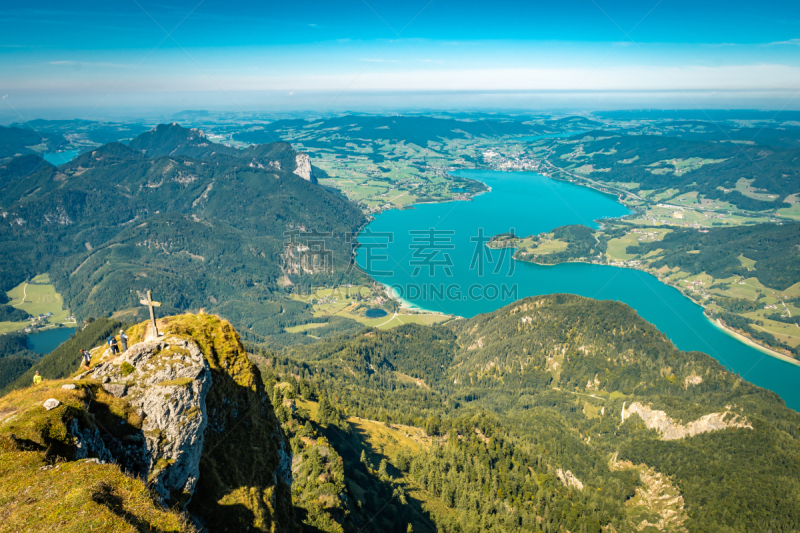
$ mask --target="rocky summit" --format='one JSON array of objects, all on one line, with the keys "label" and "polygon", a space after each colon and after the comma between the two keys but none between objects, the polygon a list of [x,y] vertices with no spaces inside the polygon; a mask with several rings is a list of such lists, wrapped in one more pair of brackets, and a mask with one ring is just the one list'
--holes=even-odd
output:
[{"label": "rocky summit", "polygon": [[116,397],[125,398],[143,419],[142,429],[145,445],[142,450],[148,465],[147,473],[151,485],[166,502],[174,494],[182,494],[189,500],[196,486],[205,431],[208,420],[206,397],[212,385],[209,367],[196,343],[179,337],[170,336],[146,341],[135,345],[122,356],[105,362],[96,368],[92,375],[103,382],[102,389]]},{"label": "rocky summit", "polygon": [[21,531],[39,523],[48,528],[60,523],[59,531],[139,531],[143,530],[176,531],[291,531],[295,529],[290,497],[292,454],[257,371],[249,360],[236,331],[225,320],[202,314],[159,319],[160,336],[156,337],[144,323],[130,329],[131,348],[121,354],[113,354],[107,345],[92,349],[92,369],[65,380],[50,380],[4,397],[0,403],[0,467],[4,482],[0,495],[4,509],[2,530]]}]

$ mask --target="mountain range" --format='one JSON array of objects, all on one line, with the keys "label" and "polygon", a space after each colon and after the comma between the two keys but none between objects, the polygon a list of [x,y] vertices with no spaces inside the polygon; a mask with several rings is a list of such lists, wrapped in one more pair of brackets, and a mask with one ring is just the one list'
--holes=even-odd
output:
[{"label": "mountain range", "polygon": [[307,241],[301,235],[321,231],[333,265],[320,279],[339,279],[349,265],[352,251],[346,235],[356,232],[366,221],[360,210],[337,192],[318,185],[307,156],[280,142],[237,150],[208,140],[201,131],[163,124],[126,144],[112,143],[83,154],[58,168],[33,155],[20,156],[0,164],[0,277],[3,293],[41,272],[48,272],[67,306],[78,320],[113,315],[131,320],[147,311],[139,305],[139,292],[149,288],[163,304],[162,314],[202,308],[227,316],[254,342],[283,332],[284,327],[309,320],[310,306],[284,298],[284,288],[305,275],[282,270],[282,257],[294,231],[298,246]]}]

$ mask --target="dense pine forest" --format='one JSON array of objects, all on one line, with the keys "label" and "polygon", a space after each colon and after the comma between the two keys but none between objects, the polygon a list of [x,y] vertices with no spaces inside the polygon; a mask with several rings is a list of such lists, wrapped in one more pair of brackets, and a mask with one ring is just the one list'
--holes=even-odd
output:
[{"label": "dense pine forest", "polygon": [[[672,188],[682,192],[697,192],[710,199],[721,199],[741,209],[752,211],[772,210],[790,206],[784,201],[800,188],[800,174],[795,162],[798,155],[797,132],[767,131],[758,141],[768,146],[741,146],[720,143],[718,139],[730,140],[727,130],[706,123],[707,132],[694,138],[682,138],[683,133],[669,135],[633,135],[601,130],[591,131],[571,138],[576,142],[559,146],[554,153],[553,163],[563,168],[578,162],[591,164],[592,170],[587,174],[589,178],[603,182],[617,182],[633,184],[633,191]],[[710,162],[691,172],[679,173],[658,171],[665,161],[681,161],[688,157],[699,158]],[[755,199],[735,189],[739,179],[751,180],[753,187],[774,192],[778,197],[766,201]],[[751,142],[763,131],[752,128],[737,133]],[[788,142],[774,142],[780,135],[789,137]]]}]

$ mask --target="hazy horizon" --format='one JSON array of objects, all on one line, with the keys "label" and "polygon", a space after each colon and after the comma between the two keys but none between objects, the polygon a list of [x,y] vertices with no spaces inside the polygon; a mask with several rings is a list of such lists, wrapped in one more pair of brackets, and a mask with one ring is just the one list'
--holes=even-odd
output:
[{"label": "hazy horizon", "polygon": [[772,112],[800,110],[800,100],[792,100],[789,105],[784,105],[793,95],[781,92],[765,95],[742,91],[715,92],[609,91],[601,92],[577,91],[567,92],[477,91],[355,92],[339,93],[318,91],[296,93],[292,95],[249,92],[229,92],[222,101],[217,93],[112,94],[100,108],[91,99],[75,98],[55,106],[35,96],[23,97],[14,102],[20,106],[0,108],[0,124],[22,123],[34,120],[83,120],[106,121],[164,119],[187,112],[205,112],[243,117],[281,115],[302,117],[331,115],[348,113],[385,114],[482,113],[518,115],[522,114],[563,115],[610,111],[650,110],[681,111],[726,110],[754,110]]},{"label": "hazy horizon", "polygon": [[653,108],[674,109],[800,109],[797,97],[800,79],[800,3],[777,2],[755,5],[745,2],[684,2],[574,1],[555,4],[500,1],[490,5],[427,0],[401,4],[382,1],[334,3],[312,2],[297,5],[244,2],[231,5],[213,0],[161,3],[141,1],[113,5],[93,0],[80,0],[67,6],[47,0],[34,1],[0,8],[0,87],[2,124],[44,118],[112,119],[116,117],[165,115],[194,108],[245,113],[274,112],[392,112],[429,109],[490,110],[516,109],[558,113],[605,109]]}]

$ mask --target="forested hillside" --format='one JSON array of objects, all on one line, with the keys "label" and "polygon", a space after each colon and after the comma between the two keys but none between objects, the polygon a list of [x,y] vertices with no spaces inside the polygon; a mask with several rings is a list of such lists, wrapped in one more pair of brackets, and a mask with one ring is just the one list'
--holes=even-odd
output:
[{"label": "forested hillside", "polygon": [[[643,243],[631,248],[629,253],[645,255],[656,250],[662,252],[653,264],[655,268],[665,265],[696,274],[706,272],[715,278],[725,278],[735,275],[754,276],[766,286],[782,290],[800,281],[800,264],[796,261],[800,247],[800,224],[764,225],[729,228],[715,228],[705,233],[684,229],[678,229],[666,235],[662,240],[649,243]],[[739,256],[744,256],[755,261],[750,271],[742,265]]]},{"label": "forested hillside", "polygon": [[186,129],[176,124],[168,125],[161,124],[149,132],[141,134],[128,144],[129,148],[151,158],[162,156],[182,155],[196,159],[208,158],[217,155],[237,159],[242,159],[244,164],[252,167],[295,172],[297,168],[296,153],[288,143],[282,142],[272,142],[251,146],[242,150],[209,141],[203,132],[197,129]]},{"label": "forested hillside", "polygon": [[0,158],[17,156],[34,153],[31,147],[39,145],[47,148],[53,150],[66,143],[64,137],[60,135],[41,134],[28,127],[4,127],[0,126]]},{"label": "forested hillside", "polygon": [[358,230],[365,223],[362,213],[338,193],[331,192],[296,174],[298,155],[286,142],[257,146],[241,151],[208,141],[200,131],[162,125],[124,145],[114,142],[84,154],[57,168],[31,156],[8,161],[0,171],[0,211],[5,222],[0,227],[0,275],[3,292],[39,273],[48,272],[77,320],[119,313],[131,320],[140,313],[138,291],[148,287],[163,304],[162,313],[205,308],[230,318],[251,341],[284,332],[282,327],[304,322],[298,316],[308,313],[306,304],[279,298],[284,286],[311,273],[283,266],[281,257],[293,231],[298,245],[306,244],[305,233],[322,232],[330,266],[318,281],[339,280],[349,263],[352,249],[345,236]]},{"label": "forested hillside", "polygon": [[[5,353],[0,352],[0,395],[4,395],[14,390],[30,386],[34,375],[38,370],[44,379],[61,379],[67,377],[80,368],[82,363],[80,350],[104,344],[108,337],[116,334],[123,325],[120,321],[99,318],[86,325],[83,329],[79,330],[49,354],[42,356],[27,349],[24,335],[10,334],[0,336],[0,350],[5,349]],[[13,363],[24,358],[27,364]]]},{"label": "forested hillside", "polygon": [[[793,223],[745,225],[736,227],[713,227],[701,231],[685,228],[655,229],[635,226],[623,220],[606,223],[602,229],[593,231],[584,226],[564,226],[542,234],[521,239],[516,237],[504,240],[504,245],[517,247],[514,259],[542,264],[557,264],[569,261],[621,264],[650,272],[703,305],[709,317],[717,318],[749,337],[795,358],[800,357],[800,347],[794,340],[794,331],[783,332],[784,324],[798,323],[797,314],[790,305],[797,303],[795,288],[800,279],[800,224]],[[736,291],[743,285],[753,287],[753,291]]]},{"label": "forested hillside", "polygon": [[[433,522],[425,530],[466,531],[630,531],[649,527],[664,531],[792,531],[800,527],[800,462],[800,417],[772,392],[753,386],[730,372],[704,353],[678,351],[666,337],[624,304],[565,295],[527,298],[493,313],[430,328],[407,325],[391,331],[367,331],[305,347],[286,348],[285,357],[271,358],[296,390],[305,379],[325,398],[329,418],[359,425],[361,418],[382,421],[388,428],[417,427],[432,439],[423,447],[391,445],[392,452],[377,454],[397,469],[389,477],[407,492],[419,491],[412,505],[422,505]],[[376,512],[389,500],[373,497],[358,502]],[[360,481],[346,478],[346,485],[364,488]],[[401,506],[392,500],[402,522]],[[402,531],[405,522],[390,528]],[[336,448],[343,455],[355,452]],[[415,531],[423,523],[414,519]]]},{"label": "forested hillside", "polygon": [[[628,185],[632,191],[674,189],[676,193],[698,192],[704,198],[721,200],[750,211],[774,210],[788,206],[786,198],[800,191],[800,174],[796,162],[800,149],[796,143],[791,143],[790,147],[742,145],[681,138],[667,135],[628,135],[599,130],[572,137],[555,148],[550,162],[560,168],[576,171],[587,177],[600,182],[616,182]],[[745,195],[740,189],[740,180],[747,180],[747,184],[762,195]]]},{"label": "forested hillside", "polygon": [[40,355],[30,350],[27,345],[27,338],[26,334],[19,332],[12,332],[0,336],[0,391],[4,388],[34,365],[40,359]]}]

